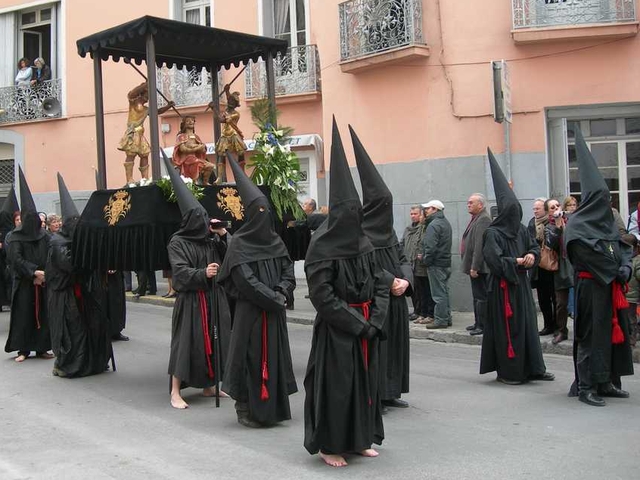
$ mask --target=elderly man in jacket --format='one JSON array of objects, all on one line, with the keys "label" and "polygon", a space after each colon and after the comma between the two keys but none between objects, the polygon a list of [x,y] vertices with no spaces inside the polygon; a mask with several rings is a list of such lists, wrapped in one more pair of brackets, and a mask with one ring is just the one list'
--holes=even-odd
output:
[{"label": "elderly man in jacket", "polygon": [[462,263],[462,272],[470,276],[474,308],[474,324],[467,327],[470,335],[482,335],[487,309],[487,284],[486,286],[488,268],[484,261],[483,248],[483,234],[491,222],[491,217],[486,208],[486,198],[481,193],[472,193],[467,202],[467,209],[471,218],[462,236],[460,248]]},{"label": "elderly man in jacket", "polygon": [[451,261],[452,229],[450,224],[443,214],[444,206],[440,200],[432,200],[422,205],[425,217],[426,229],[423,241],[422,262],[427,266],[429,282],[432,296],[435,303],[434,314],[434,320],[426,325],[426,329],[440,329],[447,328],[452,325],[452,320],[449,301],[449,290],[448,283],[451,273]]}]

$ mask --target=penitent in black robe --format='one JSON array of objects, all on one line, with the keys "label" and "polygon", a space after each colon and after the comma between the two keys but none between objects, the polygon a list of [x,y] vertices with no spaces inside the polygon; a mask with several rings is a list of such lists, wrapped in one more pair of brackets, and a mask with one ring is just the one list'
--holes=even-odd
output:
[{"label": "penitent in black robe", "polygon": [[372,443],[381,444],[384,436],[379,389],[380,376],[379,353],[379,335],[367,342],[368,364],[365,364],[361,334],[367,327],[362,308],[349,306],[371,301],[369,323],[379,330],[383,329],[387,311],[392,278],[377,265],[372,252],[352,258],[320,261],[305,265],[310,298],[318,313],[315,319],[311,350],[304,382],[306,394],[304,410],[305,422],[305,447],[312,455],[320,451],[335,454],[363,450],[371,447]]},{"label": "penitent in black robe", "polygon": [[61,235],[55,234],[51,239],[46,271],[48,308],[52,347],[56,357],[55,366],[64,377],[80,377],[104,373],[112,351],[108,320],[100,303],[100,292],[91,288],[89,278],[74,268],[71,253],[71,242]]},{"label": "penitent in black robe", "polygon": [[35,241],[19,240],[15,234],[12,239],[9,256],[13,275],[12,302],[9,333],[5,348],[5,352],[28,352],[32,351],[43,353],[51,349],[51,341],[47,311],[46,298],[46,284],[38,287],[33,282],[35,270],[45,270],[49,245],[49,237],[45,234]]},{"label": "penitent in black robe", "polygon": [[[491,226],[485,232],[483,248],[484,257],[490,271],[488,279],[488,315],[483,336],[480,369],[481,374],[496,371],[499,378],[514,381],[526,381],[529,377],[544,374],[546,370],[539,341],[536,310],[526,269],[519,267],[516,263],[516,258],[531,253],[536,257],[535,265],[539,262],[540,250],[536,242],[532,239],[524,226],[520,225],[518,233],[511,239],[499,230]],[[501,283],[504,279],[506,283],[510,305],[513,315],[509,320],[505,315],[505,298]],[[513,348],[514,358],[509,358],[509,342]]]},{"label": "penitent in black robe", "polygon": [[[231,270],[230,277],[225,283],[225,290],[236,301],[231,341],[223,385],[223,390],[239,403],[248,403],[250,419],[267,426],[291,418],[289,396],[298,390],[293,371],[287,327],[283,292],[292,292],[295,287],[295,279],[293,263],[288,256],[284,256],[235,265]],[[268,393],[268,399],[263,399],[263,345],[265,341],[268,378],[264,383]]]},{"label": "penitent in black robe", "polygon": [[391,400],[400,398],[401,394],[409,392],[409,361],[410,353],[408,307],[406,297],[412,295],[413,272],[400,247],[397,243],[393,246],[374,250],[374,257],[379,266],[396,278],[400,278],[408,281],[410,285],[402,296],[395,296],[390,293],[388,312],[382,330],[382,337],[385,341],[380,342],[380,400]]},{"label": "penitent in black robe", "polygon": [[[168,254],[172,269],[172,285],[177,294],[173,311],[171,345],[168,373],[180,379],[182,387],[190,387],[203,388],[215,386],[223,377],[226,362],[231,323],[228,303],[224,291],[210,279],[206,278],[206,268],[209,263],[222,263],[210,240],[195,241],[176,234],[171,239],[168,246]],[[219,323],[220,355],[220,375],[215,370],[215,351],[212,309]]]}]

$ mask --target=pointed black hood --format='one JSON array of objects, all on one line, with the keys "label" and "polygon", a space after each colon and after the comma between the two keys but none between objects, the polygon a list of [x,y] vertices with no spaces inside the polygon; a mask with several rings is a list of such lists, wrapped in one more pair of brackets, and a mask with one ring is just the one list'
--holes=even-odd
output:
[{"label": "pointed black hood", "polygon": [[60,230],[60,234],[70,239],[73,238],[73,235],[80,216],[76,206],[67,188],[62,176],[58,172],[57,176],[62,220],[62,226]]},{"label": "pointed black hood", "polygon": [[34,241],[43,238],[46,234],[39,216],[32,196],[20,165],[18,168],[20,189],[21,219],[21,225],[16,227],[12,235],[12,241],[18,240],[23,241]]},{"label": "pointed black hood", "polygon": [[331,153],[329,199],[329,212],[327,220],[318,228],[312,237],[307,253],[305,262],[309,264],[321,261],[351,258],[373,251],[373,246],[363,230],[363,209],[349,169],[339,131],[334,116],[333,123]]},{"label": "pointed black hood", "polygon": [[620,239],[620,235],[616,227],[611,206],[611,197],[609,189],[586,143],[580,130],[576,128],[575,137],[575,143],[581,190],[581,200],[578,208],[571,215],[565,231],[564,239],[565,245],[574,240],[579,240],[592,248],[600,240],[615,241]]},{"label": "pointed black hood", "polygon": [[497,204],[498,210],[498,216],[491,222],[491,227],[499,231],[509,238],[516,238],[521,225],[522,215],[522,207],[491,150],[488,147],[487,150]]},{"label": "pointed black hood", "polygon": [[15,212],[19,211],[19,207],[14,186],[12,186],[6,198],[0,211],[0,233],[3,237],[10,231],[14,229],[14,223],[13,216]]},{"label": "pointed black hood", "polygon": [[160,150],[176,196],[178,205],[182,216],[182,220],[179,230],[174,234],[188,240],[199,242],[206,242],[209,237],[209,221],[208,214],[205,209],[197,200],[188,188],[177,172],[174,166],[161,148]]},{"label": "pointed black hood", "polygon": [[386,248],[397,244],[398,240],[393,225],[393,196],[352,127],[348,125],[352,139],[357,167],[362,186],[363,198],[363,230],[375,248]]},{"label": "pointed black hood", "polygon": [[233,268],[240,264],[288,256],[288,251],[282,239],[274,230],[274,221],[269,201],[256,185],[252,182],[232,156],[227,153],[227,160],[233,172],[237,189],[244,208],[244,221],[242,225],[234,234],[227,250],[223,264],[217,279],[222,282],[229,277]]}]

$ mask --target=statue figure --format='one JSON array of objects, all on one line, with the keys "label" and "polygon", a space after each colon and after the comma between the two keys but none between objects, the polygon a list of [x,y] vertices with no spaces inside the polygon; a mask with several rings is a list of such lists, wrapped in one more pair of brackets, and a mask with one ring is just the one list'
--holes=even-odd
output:
[{"label": "statue figure", "polygon": [[191,178],[195,183],[201,178],[201,184],[206,185],[210,185],[209,179],[214,169],[215,165],[206,160],[206,146],[195,132],[195,125],[196,121],[194,116],[184,116],[180,124],[180,130],[176,138],[176,143],[173,152],[172,161],[175,166],[179,167],[181,176]]},{"label": "statue figure", "polygon": [[[148,158],[150,151],[150,146],[144,135],[144,121],[148,114],[148,107],[145,105],[148,101],[148,87],[146,81],[133,89],[128,93],[129,109],[126,131],[119,143],[118,150],[126,152],[126,158],[124,164],[126,175],[126,184],[133,183],[133,170],[135,157],[139,156],[139,170],[143,179],[147,179],[149,167],[148,162]],[[159,115],[164,113],[176,104],[171,100],[166,106],[158,109]]]},{"label": "statue figure", "polygon": [[[235,109],[240,106],[240,96],[239,92],[230,93],[229,89],[230,85],[228,84],[223,88],[226,95],[227,104],[226,111],[221,114],[216,116],[222,127],[221,136],[216,145],[216,150],[217,162],[216,166],[217,172],[217,184],[226,182],[226,152],[228,151],[237,156],[237,160],[244,171],[244,153],[246,149],[244,142],[244,136],[238,126],[240,115]],[[208,106],[217,114],[212,101]]]}]

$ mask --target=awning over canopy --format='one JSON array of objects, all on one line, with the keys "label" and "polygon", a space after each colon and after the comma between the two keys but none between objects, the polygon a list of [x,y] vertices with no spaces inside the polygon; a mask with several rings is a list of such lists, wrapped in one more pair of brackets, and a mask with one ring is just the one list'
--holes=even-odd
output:
[{"label": "awning over canopy", "polygon": [[274,58],[279,53],[286,53],[287,41],[192,24],[150,16],[145,16],[77,40],[78,54],[84,58],[88,53],[93,58],[97,51],[103,60],[108,60],[110,56],[116,63],[121,58],[132,61],[139,65],[146,60],[146,38],[150,32],[154,38],[157,67],[163,65],[210,70],[212,64],[227,68],[263,58],[270,52]]}]

